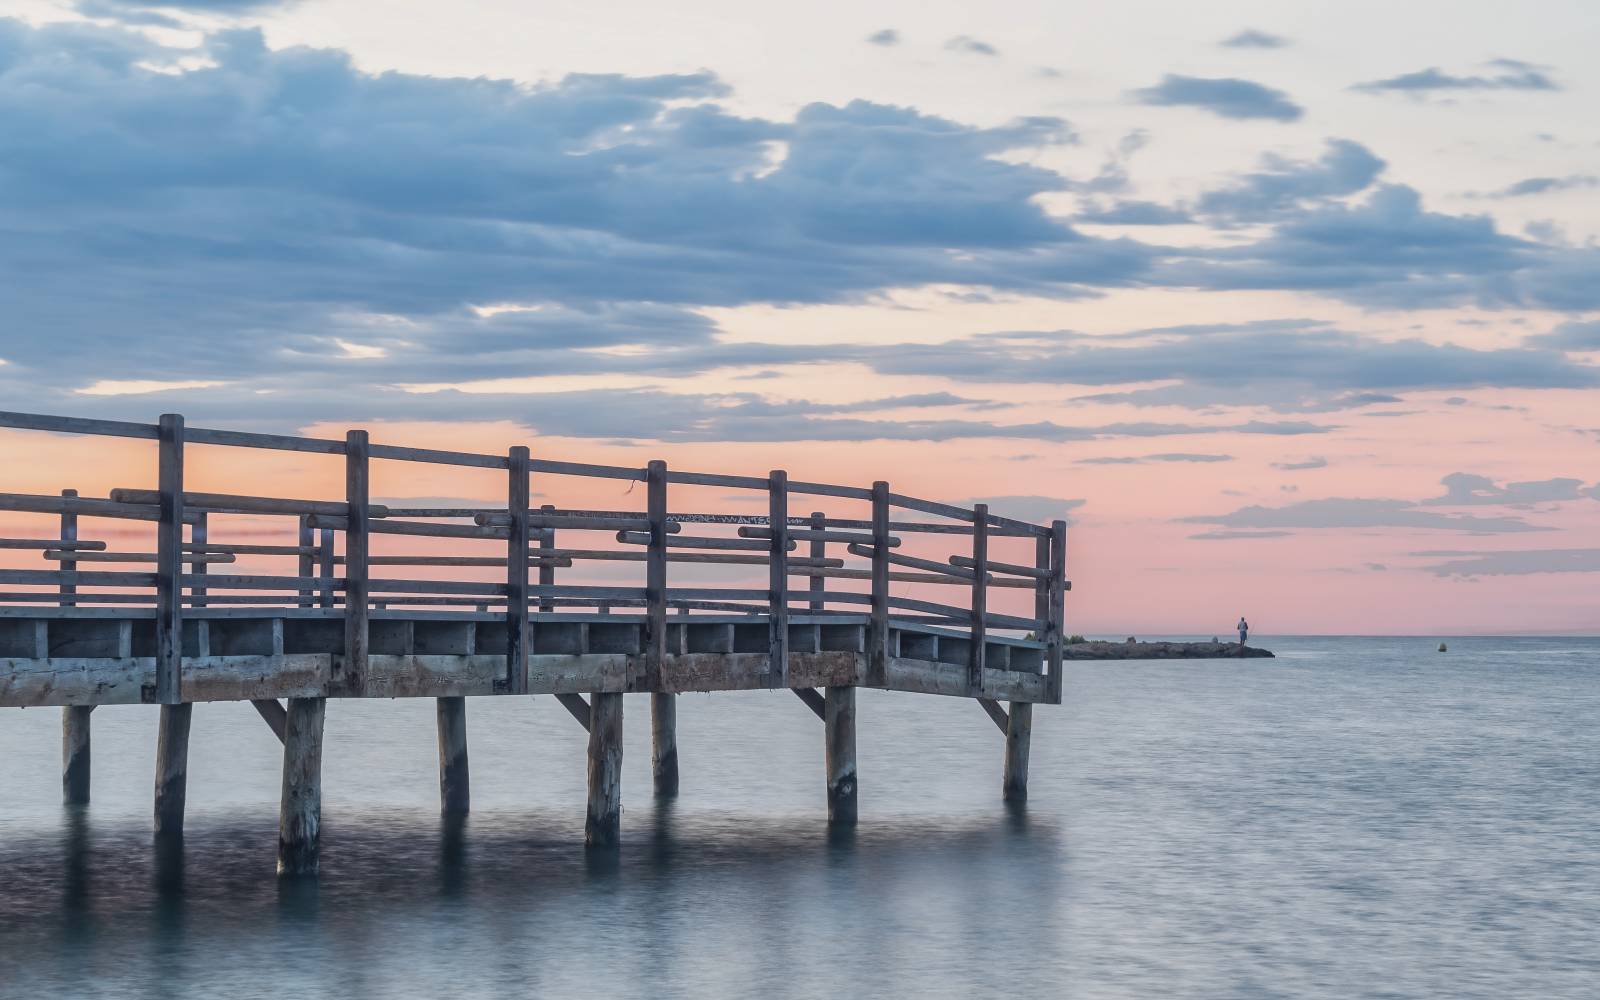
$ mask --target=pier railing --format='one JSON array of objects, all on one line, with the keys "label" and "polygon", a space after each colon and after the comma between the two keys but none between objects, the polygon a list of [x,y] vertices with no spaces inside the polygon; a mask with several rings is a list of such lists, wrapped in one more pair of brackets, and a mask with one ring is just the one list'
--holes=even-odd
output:
[{"label": "pier railing", "polygon": [[[56,568],[0,568],[0,604],[79,616],[100,607],[155,618],[156,701],[182,702],[183,619],[250,614],[268,607],[343,619],[345,640],[339,671],[357,680],[365,671],[371,617],[392,609],[426,609],[433,614],[505,617],[508,692],[525,683],[530,615],[559,615],[587,609],[606,614],[643,615],[646,646],[632,690],[655,690],[666,645],[668,614],[759,616],[767,625],[771,687],[785,686],[792,621],[866,616],[869,666],[881,677],[888,659],[891,622],[953,630],[969,639],[969,687],[979,692],[992,639],[1025,637],[1043,647],[1051,701],[1060,699],[1066,523],[1040,525],[992,514],[984,504],[965,507],[894,493],[885,481],[864,487],[791,480],[781,469],[762,477],[678,471],[657,460],[639,468],[539,459],[522,445],[497,455],[372,443],[364,430],[349,430],[342,440],[187,427],[180,415],[164,415],[154,424],[0,412],[0,428],[156,441],[156,488],[120,487],[93,498],[65,488],[57,494],[0,493],[0,511],[55,515],[54,537],[0,537],[0,549],[33,550]],[[185,458],[191,445],[343,457],[345,484],[343,499],[302,499],[190,490],[185,482]],[[410,506],[371,501],[373,465],[388,462],[504,472],[505,506]],[[614,486],[642,510],[532,504],[536,484],[543,495],[575,481]],[[114,551],[107,541],[82,536],[82,520],[147,522],[155,530],[146,551]],[[233,517],[282,519],[283,543],[221,541],[211,531]],[[293,573],[230,572],[222,567],[241,561],[293,560]],[[746,512],[696,512],[676,499],[716,489],[718,504]],[[88,567],[151,564],[151,570]]]}]

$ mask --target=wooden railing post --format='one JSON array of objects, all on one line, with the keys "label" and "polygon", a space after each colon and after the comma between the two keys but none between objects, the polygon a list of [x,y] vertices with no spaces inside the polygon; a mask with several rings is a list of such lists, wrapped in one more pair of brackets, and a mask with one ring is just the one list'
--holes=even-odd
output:
[{"label": "wooden railing post", "polygon": [[[206,511],[200,511],[195,516],[190,528],[190,541],[195,547],[204,546],[208,540],[208,516]],[[191,588],[191,607],[206,607],[207,589],[203,583],[197,581]],[[190,574],[203,578],[208,572],[207,562],[200,560],[190,566]]]},{"label": "wooden railing post", "polygon": [[[819,575],[808,576],[808,590],[811,595],[808,605],[809,611],[818,612],[825,610],[825,602],[821,595],[825,589],[825,578]],[[822,560],[826,558],[826,541],[814,538],[809,545],[808,556],[817,562],[813,565],[820,566]],[[812,512],[810,516],[810,527],[813,531],[822,532],[826,527],[826,515],[822,512]]]},{"label": "wooden railing post", "polygon": [[319,605],[323,608],[332,608],[334,604],[334,593],[332,589],[332,582],[335,576],[334,569],[334,533],[332,529],[324,528],[319,531],[318,559],[319,563],[318,574],[325,584],[319,591]]},{"label": "wooden railing post", "polygon": [[1051,702],[1059,704],[1063,696],[1062,656],[1064,621],[1066,523],[1063,519],[1052,522],[1050,576],[1047,614],[1049,625],[1046,638],[1049,675],[1048,686]]},{"label": "wooden railing post", "polygon": [[[301,514],[298,520],[297,544],[302,550],[297,561],[297,575],[304,579],[314,576],[315,566],[312,550],[314,546],[314,530],[310,527],[308,515]],[[308,608],[313,607],[313,592],[309,586],[300,590],[299,607]]]},{"label": "wooden railing post", "polygon": [[666,557],[667,469],[665,461],[656,460],[648,463],[646,476],[649,531],[646,566],[646,591],[647,613],[643,689],[654,691],[660,687],[662,668],[666,653],[667,563]]},{"label": "wooden railing post", "polygon": [[157,535],[157,609],[155,663],[155,700],[162,705],[175,705],[181,702],[182,603],[183,539],[183,475],[184,421],[180,414],[164,414],[159,418],[158,451],[159,516]]},{"label": "wooden railing post", "polygon": [[972,560],[975,573],[971,593],[971,627],[968,686],[970,694],[976,696],[982,693],[986,648],[986,583],[988,572],[988,506],[980,503],[974,505],[973,540]]},{"label": "wooden railing post", "polygon": [[529,570],[529,504],[530,488],[529,449],[525,446],[512,446],[508,454],[509,489],[508,500],[510,527],[507,545],[507,663],[506,691],[512,694],[524,694],[527,689],[529,626],[528,582]]},{"label": "wooden railing post", "polygon": [[345,537],[345,650],[342,685],[346,692],[359,693],[366,675],[369,646],[369,578],[368,574],[369,542],[368,527],[369,503],[370,443],[366,430],[349,430],[346,435],[345,449],[346,461],[347,523]]},{"label": "wooden railing post", "polygon": [[871,566],[871,615],[868,633],[868,658],[871,683],[881,686],[886,685],[889,654],[889,501],[889,483],[878,480],[872,487],[872,522],[873,552]]},{"label": "wooden railing post", "polygon": [[787,473],[782,470],[772,470],[769,479],[769,511],[768,518],[771,547],[769,562],[769,644],[768,687],[787,687],[788,665],[788,583],[787,547],[789,543],[787,482]]},{"label": "wooden railing post", "polygon": [[[538,584],[542,588],[555,586],[555,567],[552,561],[546,560],[540,563],[538,571]],[[545,529],[540,535],[538,545],[539,550],[553,549],[556,544],[556,529]],[[545,596],[539,600],[539,610],[544,613],[557,609],[552,598]],[[549,514],[557,508],[551,504],[541,505],[541,512]]]},{"label": "wooden railing post", "polygon": [[[76,513],[63,511],[60,515],[58,538],[64,541],[76,541],[78,537],[78,517]],[[75,606],[77,602],[70,597],[77,592],[76,584],[62,583],[58,589],[62,597],[58,604],[64,607]],[[77,568],[77,561],[71,558],[72,549],[65,549],[60,568],[63,572],[74,572]],[[65,498],[78,497],[77,489],[62,489],[61,496]]]}]

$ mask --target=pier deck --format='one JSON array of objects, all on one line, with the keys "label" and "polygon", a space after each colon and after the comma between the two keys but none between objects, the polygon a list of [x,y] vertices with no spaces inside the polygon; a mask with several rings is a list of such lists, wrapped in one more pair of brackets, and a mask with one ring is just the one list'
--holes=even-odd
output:
[{"label": "pier deck", "polygon": [[[110,485],[100,464],[70,466],[74,477],[106,495],[0,493],[0,707],[63,707],[63,793],[69,804],[89,801],[90,715],[97,705],[160,705],[155,798],[155,832],[173,837],[182,831],[190,717],[195,703],[248,699],[285,745],[279,871],[290,875],[317,870],[322,724],[329,699],[431,697],[438,701],[442,809],[468,810],[467,697],[554,695],[590,734],[587,843],[606,848],[619,839],[622,696],[650,696],[656,795],[678,790],[676,694],[786,687],[823,720],[829,820],[856,822],[855,688],[868,687],[974,699],[1004,732],[1006,799],[1025,799],[1032,704],[1060,702],[1066,524],[1035,525],[971,508],[895,494],[884,481],[867,488],[791,481],[781,469],[763,477],[669,471],[662,461],[635,468],[535,459],[520,445],[503,456],[372,444],[363,430],[339,440],[189,428],[174,414],[154,425],[0,412],[0,430],[118,439],[105,471],[137,466],[128,449],[149,448],[154,484]],[[253,448],[254,476],[302,493],[324,480],[305,466],[330,459],[343,465],[344,497],[329,499],[196,491],[185,485],[185,457],[198,451],[207,461]],[[370,497],[374,464],[397,496],[409,496],[407,473],[498,479],[507,501],[456,507]],[[81,532],[85,523],[116,524],[107,537],[151,536],[123,551]],[[645,510],[595,509],[606,496],[642,499]],[[834,510],[790,515],[796,498],[823,498]],[[542,498],[570,492],[576,503],[530,506],[536,483]],[[421,579],[402,567],[431,567]],[[274,475],[273,459],[293,459]]]}]

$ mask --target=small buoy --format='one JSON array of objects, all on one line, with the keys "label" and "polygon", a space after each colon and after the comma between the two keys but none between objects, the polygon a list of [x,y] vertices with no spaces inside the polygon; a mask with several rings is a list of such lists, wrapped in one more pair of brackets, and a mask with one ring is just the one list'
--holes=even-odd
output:
[{"label": "small buoy", "polygon": [[1443,642],[1441,642],[1438,647],[1438,652],[1442,653],[1447,652],[1447,645]]}]

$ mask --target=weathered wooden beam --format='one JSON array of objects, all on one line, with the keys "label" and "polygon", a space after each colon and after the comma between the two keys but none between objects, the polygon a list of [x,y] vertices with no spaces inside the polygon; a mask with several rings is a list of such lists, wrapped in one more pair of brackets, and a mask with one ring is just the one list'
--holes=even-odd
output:
[{"label": "weathered wooden beam", "polygon": [[585,844],[591,848],[615,848],[620,841],[621,775],[623,752],[623,695],[614,693],[596,693],[592,698],[590,734],[588,753],[588,800],[585,828]]},{"label": "weathered wooden beam", "polygon": [[871,526],[874,542],[870,555],[872,561],[870,589],[871,617],[867,646],[871,683],[880,686],[886,684],[889,654],[889,546],[889,484],[883,480],[874,483],[872,490],[872,515]]},{"label": "weathered wooden beam", "polygon": [[1028,702],[1011,702],[1006,730],[1003,796],[1005,801],[1019,803],[1027,801],[1027,786],[1032,714],[1033,704]]},{"label": "weathered wooden beam", "polygon": [[[734,538],[715,536],[696,536],[674,535],[667,532],[665,545],[671,548],[682,548],[739,551],[770,552],[771,542],[760,539]],[[644,546],[650,544],[650,532],[628,530],[616,532],[617,542]],[[792,550],[798,545],[790,539],[785,549]]]},{"label": "weathered wooden beam", "polygon": [[[44,560],[61,562],[63,571],[71,571],[77,562],[144,563],[158,563],[158,553],[142,552],[119,552],[60,550],[45,550],[41,555]],[[181,557],[182,563],[196,566],[204,564],[221,564],[237,562],[235,555],[227,553],[199,553],[186,551]],[[186,549],[190,543],[185,543]]]},{"label": "weathered wooden beam", "polygon": [[971,625],[969,647],[969,691],[975,695],[982,691],[986,659],[987,626],[986,607],[986,581],[988,577],[988,508],[986,504],[976,504],[974,508],[973,563],[973,581],[970,600]]},{"label": "weathered wooden beam", "polygon": [[558,692],[553,695],[558,701],[586,731],[590,731],[592,714],[590,704],[580,693]]},{"label": "weathered wooden beam", "polygon": [[279,740],[281,744],[285,744],[287,739],[287,711],[282,703],[275,699],[251,699],[251,704]]},{"label": "weathered wooden beam", "polygon": [[[59,516],[58,533],[61,538],[69,543],[75,543],[78,536],[77,513],[63,510]],[[60,603],[63,607],[72,606],[76,603],[70,598],[76,591],[76,585],[63,583],[59,587],[59,591],[62,596]],[[65,571],[77,571],[76,559],[63,558],[61,568]],[[63,489],[60,494],[64,498],[77,497],[77,489]],[[48,559],[51,553],[47,550],[43,555]],[[75,551],[75,548],[64,551]]]},{"label": "weathered wooden beam", "polygon": [[466,698],[458,696],[436,698],[441,809],[444,814],[464,814],[470,810],[470,781],[466,721]]},{"label": "weathered wooden beam", "polygon": [[289,877],[312,875],[318,872],[320,849],[320,780],[326,700],[322,698],[292,698],[288,701],[281,790],[277,866],[278,876]]},{"label": "weathered wooden beam", "polygon": [[818,718],[826,721],[826,709],[824,696],[813,688],[807,687],[796,687],[790,689],[800,700],[816,714]]},{"label": "weathered wooden beam", "polygon": [[[191,564],[183,579],[205,581],[209,574],[209,563],[216,561],[234,562],[235,556],[220,554],[197,554],[184,552],[184,547],[190,544],[203,544],[207,542],[209,529],[207,512],[199,511],[196,519],[190,528],[190,541],[180,546],[179,560],[181,564]],[[203,582],[195,582],[190,585],[189,605],[193,607],[204,607],[206,603],[207,588]]]},{"label": "weathered wooden beam", "polygon": [[[507,528],[384,519],[370,520],[365,527],[368,533],[415,536],[497,540],[505,540],[510,536]],[[350,531],[350,522],[349,518],[329,515],[310,515],[310,524],[317,529],[326,528],[341,531]]]},{"label": "weathered wooden beam", "polygon": [[[370,444],[366,430],[349,430],[346,435],[346,500],[349,511],[345,527],[345,642],[340,681],[345,690],[359,691],[365,674],[369,652],[369,525],[367,510],[369,496]],[[319,518],[313,514],[311,523],[315,526]]]},{"label": "weathered wooden beam", "polygon": [[317,574],[322,584],[319,590],[319,605],[324,608],[333,607],[334,553],[334,532],[330,529],[321,529],[318,534],[319,541],[318,550],[318,567]]},{"label": "weathered wooden beam", "polygon": [[[975,570],[942,562],[885,551],[884,557],[888,563],[924,570],[931,573],[947,575],[969,581],[976,578]],[[847,547],[850,554],[870,558],[874,557],[876,550],[874,546],[852,544]]]},{"label": "weathered wooden beam", "polygon": [[1009,724],[1009,718],[1005,709],[996,701],[990,698],[978,697],[977,701],[1002,733],[1007,733]]},{"label": "weathered wooden beam", "polygon": [[655,794],[664,797],[676,796],[679,791],[679,769],[676,731],[677,727],[676,694],[658,692],[651,692],[652,728],[652,772]]},{"label": "weathered wooden beam", "polygon": [[[165,705],[176,705],[181,701],[182,601],[183,489],[184,424],[181,415],[163,414],[159,419],[158,474],[160,491],[156,578],[157,610],[155,648],[155,700]],[[187,739],[187,719],[185,715],[184,743]],[[181,829],[181,794],[178,823]]]},{"label": "weathered wooden beam", "polygon": [[1049,692],[1049,701],[1060,704],[1063,693],[1064,596],[1068,585],[1065,576],[1066,526],[1065,520],[1055,520],[1051,528],[1050,577],[1046,623],[1043,638],[1046,644]]},{"label": "weathered wooden beam", "polygon": [[[227,513],[348,516],[347,502],[261,497],[255,496],[184,491],[185,508]],[[110,491],[109,496],[113,502],[152,505],[159,502],[159,492],[145,489],[117,488]],[[388,517],[388,507],[378,504],[370,504],[368,510],[368,517]]]},{"label": "weathered wooden beam", "polygon": [[769,479],[769,515],[770,551],[768,613],[769,639],[768,685],[774,688],[786,687],[789,633],[787,551],[797,544],[788,537],[788,478],[785,470],[772,470]]},{"label": "weathered wooden beam", "polygon": [[[824,512],[812,512],[810,516],[809,548],[807,562],[813,564],[819,569],[826,564],[826,552],[828,540],[823,529],[826,523],[826,516]],[[810,575],[807,581],[807,590],[809,595],[808,610],[821,612],[825,607],[825,600],[820,596],[825,584],[821,575]],[[792,559],[789,571],[793,576],[795,569]]]},{"label": "weathered wooden beam", "polygon": [[78,706],[74,705],[62,708],[62,771],[63,800],[66,805],[84,805],[90,801],[91,774],[91,718],[95,705]]},{"label": "weathered wooden beam", "polygon": [[[316,552],[314,531],[306,515],[298,517],[297,532],[297,565],[297,576],[310,578],[315,571],[314,560]],[[305,608],[313,607],[315,592],[310,587],[300,590],[299,599],[299,606]]]},{"label": "weathered wooden beam", "polygon": [[[987,571],[991,573],[1002,573],[1025,577],[1030,581],[1048,578],[1048,570],[1016,564],[986,560]],[[950,564],[970,569],[975,568],[975,560],[969,557],[954,555],[949,558]],[[1037,541],[1048,543],[1048,536],[1040,536]],[[1026,586],[1034,586],[1030,582]]]},{"label": "weathered wooden beam", "polygon": [[828,817],[830,825],[853,826],[857,821],[857,774],[855,724],[856,688],[848,686],[827,687],[825,697],[825,759],[827,774]]},{"label": "weathered wooden beam", "polygon": [[527,658],[529,647],[529,512],[530,492],[529,449],[525,446],[512,446],[508,453],[508,532],[506,562],[506,615],[507,637],[506,691],[512,694],[527,693]]},{"label": "weathered wooden beam", "polygon": [[0,511],[9,511],[58,514],[68,512],[87,517],[98,517],[156,522],[160,521],[160,511],[154,506],[116,503],[102,499],[59,496],[44,496],[10,493],[0,493]]},{"label": "weathered wooden beam", "polygon": [[[10,549],[72,551],[82,552],[89,551],[105,551],[108,543],[102,541],[77,540],[65,538],[53,539],[34,539],[0,538],[0,549]],[[76,490],[62,490],[62,496],[76,496]],[[62,518],[73,517],[75,526],[76,515],[63,512]]]},{"label": "weathered wooden beam", "polygon": [[665,462],[657,460],[648,463],[646,471],[647,517],[651,527],[646,534],[647,552],[645,596],[647,621],[644,637],[643,677],[641,686],[646,690],[659,690],[662,665],[666,654],[667,569],[666,562],[667,531],[666,527],[668,472]]},{"label": "weathered wooden beam", "polygon": [[[557,566],[570,566],[574,564],[571,557],[557,557],[552,554],[555,547],[556,531],[552,529],[541,533],[538,538],[537,561],[538,572],[537,582],[540,587],[553,587],[555,583],[555,570]],[[547,599],[540,602],[539,610],[544,612],[553,611],[553,606]],[[546,515],[555,510],[554,505],[541,505],[540,511]]]},{"label": "weathered wooden beam", "polygon": [[154,830],[157,837],[173,838],[182,837],[186,799],[187,757],[193,704],[161,704],[155,771]]}]

